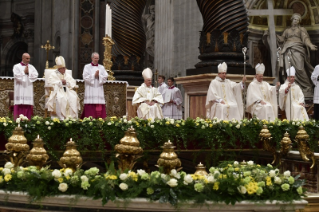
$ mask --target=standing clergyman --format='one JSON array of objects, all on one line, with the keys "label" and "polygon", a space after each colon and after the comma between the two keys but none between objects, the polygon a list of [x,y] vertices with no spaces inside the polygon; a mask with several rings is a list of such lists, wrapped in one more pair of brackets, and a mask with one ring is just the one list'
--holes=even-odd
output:
[{"label": "standing clergyman", "polygon": [[168,89],[165,89],[164,93],[163,94],[164,102],[164,106],[162,107],[163,115],[164,117],[168,117],[174,119],[182,119],[182,104],[183,100],[182,95],[180,91],[177,87],[174,86],[174,78],[170,77],[172,78],[168,78],[167,82],[168,84]]}]

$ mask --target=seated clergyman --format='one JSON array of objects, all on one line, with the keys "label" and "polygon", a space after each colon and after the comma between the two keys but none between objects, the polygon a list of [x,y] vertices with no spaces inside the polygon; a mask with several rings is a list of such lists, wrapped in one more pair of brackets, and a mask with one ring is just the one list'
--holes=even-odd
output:
[{"label": "seated clergyman", "polygon": [[64,58],[60,56],[56,58],[56,66],[58,69],[53,72],[49,77],[48,84],[52,86],[54,90],[50,94],[47,104],[48,111],[51,112],[51,118],[58,118],[63,121],[65,118],[78,118],[78,111],[80,110],[80,106],[79,99],[77,93],[73,90],[76,86],[76,82],[73,77],[65,72],[66,70]]}]

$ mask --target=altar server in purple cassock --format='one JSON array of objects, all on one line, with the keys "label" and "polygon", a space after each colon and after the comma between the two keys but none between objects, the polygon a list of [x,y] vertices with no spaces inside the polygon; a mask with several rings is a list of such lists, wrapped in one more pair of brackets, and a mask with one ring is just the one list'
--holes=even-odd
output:
[{"label": "altar server in purple cassock", "polygon": [[108,74],[103,65],[98,64],[99,58],[99,54],[95,52],[91,54],[92,63],[85,65],[83,72],[83,79],[85,82],[84,108],[81,118],[88,117],[90,116],[94,118],[106,118],[106,108],[105,103],[104,90],[103,85],[107,82]]},{"label": "altar server in purple cassock", "polygon": [[319,121],[319,65],[317,65],[314,70],[311,76],[311,79],[313,83],[315,86],[314,94],[313,98],[314,108],[314,116],[313,118],[318,121]]},{"label": "altar server in purple cassock", "polygon": [[38,76],[38,72],[37,71],[33,65],[29,64],[30,60],[30,56],[27,52],[22,55],[22,62],[18,63],[19,64],[14,65],[13,69],[14,79],[14,119],[18,118],[20,114],[22,114],[30,119],[33,114],[34,97],[33,94],[33,82],[37,80]]},{"label": "altar server in purple cassock", "polygon": [[165,89],[163,93],[164,105],[162,108],[163,114],[164,117],[168,117],[174,119],[182,119],[182,104],[183,100],[181,92],[178,88],[174,86],[174,78],[169,78],[167,81],[168,85],[168,89]]}]

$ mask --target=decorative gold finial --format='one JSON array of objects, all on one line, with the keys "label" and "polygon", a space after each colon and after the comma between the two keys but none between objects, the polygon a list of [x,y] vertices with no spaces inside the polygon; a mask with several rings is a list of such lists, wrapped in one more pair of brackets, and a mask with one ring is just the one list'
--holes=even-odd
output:
[{"label": "decorative gold finial", "polygon": [[41,139],[39,135],[38,135],[36,139],[33,142],[33,147],[30,151],[26,158],[27,162],[28,162],[32,165],[36,166],[39,170],[40,169],[46,164],[49,157],[46,151],[43,146],[44,146],[43,140]]},{"label": "decorative gold finial", "polygon": [[308,161],[310,160],[309,157],[312,159],[312,164],[310,168],[314,168],[315,164],[315,159],[314,152],[310,149],[308,141],[309,141],[309,136],[306,131],[305,131],[303,126],[300,126],[296,136],[295,139],[295,141],[298,145],[298,149],[300,153],[301,157],[304,161]]},{"label": "decorative gold finial", "polygon": [[18,125],[13,131],[12,136],[8,139],[8,143],[5,146],[6,150],[4,152],[10,160],[14,165],[14,167],[17,167],[21,165],[25,162],[24,160],[29,150],[29,145],[27,144],[27,140],[25,136],[24,137],[24,132],[22,128],[21,129],[20,124],[18,124]]},{"label": "decorative gold finial", "polygon": [[67,142],[66,146],[66,150],[58,163],[62,168],[71,168],[73,171],[74,172],[82,166],[83,162],[80,152],[76,149],[76,144],[71,138],[70,141]]},{"label": "decorative gold finial", "polygon": [[105,47],[103,63],[104,66],[107,71],[108,75],[108,80],[113,81],[115,80],[114,73],[111,69],[113,65],[112,58],[112,53],[111,55],[112,50],[112,46],[115,44],[111,37],[110,38],[107,34],[104,38],[103,36],[103,44]]},{"label": "decorative gold finial", "polygon": [[49,56],[49,52],[52,48],[52,50],[56,48],[55,47],[50,45],[50,43],[48,39],[45,45],[41,45],[41,49],[42,48],[46,50],[47,57],[46,55],[46,69],[50,68],[49,67],[49,63],[48,60]]},{"label": "decorative gold finial", "polygon": [[[287,155],[290,150],[292,146],[292,141],[290,139],[289,134],[287,131],[284,135],[284,136],[281,141],[280,156],[283,157],[287,156]],[[281,161],[280,162],[281,164]]]},{"label": "decorative gold finial", "polygon": [[168,174],[170,173],[172,169],[177,169],[175,170],[179,171],[182,169],[181,164],[181,162],[174,150],[175,148],[169,139],[169,141],[165,143],[164,144],[161,148],[163,148],[163,152],[161,153],[160,157],[157,162],[157,167],[163,167],[165,173]]},{"label": "decorative gold finial", "polygon": [[208,175],[207,170],[206,172],[206,168],[201,162],[196,166],[196,170],[194,174],[201,175],[205,176]]},{"label": "decorative gold finial", "polygon": [[272,164],[274,164],[276,162],[277,158],[276,144],[272,142],[272,139],[270,131],[268,129],[267,125],[263,125],[263,127],[259,135],[260,140],[263,144],[263,148],[264,150],[269,152],[273,154],[274,160],[273,158]]}]

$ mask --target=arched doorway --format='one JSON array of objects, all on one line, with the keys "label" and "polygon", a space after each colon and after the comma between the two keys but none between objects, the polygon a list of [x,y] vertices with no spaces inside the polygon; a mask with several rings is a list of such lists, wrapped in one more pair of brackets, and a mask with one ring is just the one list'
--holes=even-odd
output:
[{"label": "arched doorway", "polygon": [[7,76],[13,76],[13,72],[12,70],[14,65],[20,62],[21,62],[22,56],[23,53],[28,52],[28,45],[24,42],[21,41],[16,43],[10,48],[6,57],[5,64],[5,70],[4,75]]}]

